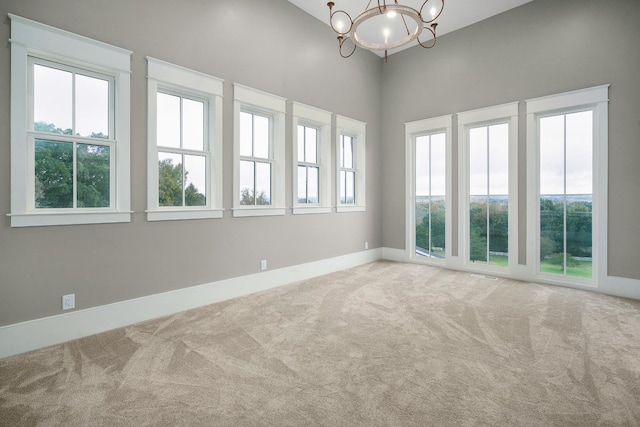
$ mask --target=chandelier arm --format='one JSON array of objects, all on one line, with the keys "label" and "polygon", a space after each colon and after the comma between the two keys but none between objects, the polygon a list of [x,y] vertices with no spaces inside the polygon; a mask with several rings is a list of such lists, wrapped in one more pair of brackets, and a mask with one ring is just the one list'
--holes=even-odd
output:
[{"label": "chandelier arm", "polygon": [[432,23],[433,22],[440,16],[444,8],[445,0],[439,0],[441,1],[441,5],[440,9],[436,15],[434,16],[429,20],[424,20],[423,15],[423,10],[425,6],[430,0],[425,0],[422,5],[419,11],[420,19],[426,24]]},{"label": "chandelier arm", "polygon": [[402,20],[404,24],[407,34],[408,35],[410,35],[410,31],[408,27],[408,25],[406,21],[405,16],[401,14]]},{"label": "chandelier arm", "polygon": [[433,35],[433,40],[430,46],[422,43],[419,38],[419,37],[416,39],[420,46],[428,49],[434,47],[436,43],[436,31],[435,31],[437,24],[435,24],[435,23],[431,25],[431,28],[427,27],[423,28],[427,30]]},{"label": "chandelier arm", "polygon": [[[349,33],[353,27],[353,20],[351,16],[346,11],[342,10],[337,10],[333,11],[334,2],[330,2],[327,4],[330,10],[330,26],[334,32],[338,34],[340,36],[344,36],[344,35]],[[341,31],[336,29],[333,24],[333,17],[336,13],[341,13],[345,15],[348,19],[350,24],[346,31]]]},{"label": "chandelier arm", "polygon": [[345,37],[347,38],[342,37],[338,37],[339,43],[339,52],[342,58],[347,58],[351,57],[354,53],[356,49],[357,45],[354,44],[353,49],[348,55],[343,54],[343,45],[346,40],[350,39],[350,37]]}]

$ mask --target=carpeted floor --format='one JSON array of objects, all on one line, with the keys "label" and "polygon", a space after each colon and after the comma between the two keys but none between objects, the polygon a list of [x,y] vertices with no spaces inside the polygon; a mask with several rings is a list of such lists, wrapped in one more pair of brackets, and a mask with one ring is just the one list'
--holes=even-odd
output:
[{"label": "carpeted floor", "polygon": [[465,273],[418,265],[380,261],[318,278],[159,319],[0,361],[0,426],[352,426],[543,426],[640,425],[640,302],[586,292],[501,279],[491,280]]}]

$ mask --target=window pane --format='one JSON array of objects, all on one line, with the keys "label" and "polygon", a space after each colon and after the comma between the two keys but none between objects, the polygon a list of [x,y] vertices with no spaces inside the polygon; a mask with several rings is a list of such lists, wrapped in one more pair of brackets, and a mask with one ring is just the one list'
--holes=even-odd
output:
[{"label": "window pane", "polygon": [[240,156],[253,156],[253,115],[245,112],[241,112],[240,115]]},{"label": "window pane", "polygon": [[351,171],[347,171],[345,174],[345,199],[344,203],[351,204],[355,204],[355,172]]},{"label": "window pane", "polygon": [[307,203],[307,168],[304,166],[298,166],[298,170],[297,177],[298,175],[297,187],[297,191],[298,203]]},{"label": "window pane", "polygon": [[540,153],[540,194],[551,195],[557,195],[564,194],[564,115],[541,118],[539,124],[540,135],[539,137]]},{"label": "window pane", "polygon": [[415,165],[416,175],[416,196],[428,196],[430,193],[430,178],[429,174],[430,170],[430,136],[420,136],[415,139],[416,149]]},{"label": "window pane", "polygon": [[469,129],[469,175],[470,195],[486,195],[488,191],[488,153],[487,126]]},{"label": "window pane", "polygon": [[255,205],[255,173],[254,162],[250,161],[240,161],[240,205]]},{"label": "window pane", "polygon": [[339,185],[340,191],[340,203],[346,203],[346,171],[340,171],[340,187]]},{"label": "window pane", "polygon": [[566,115],[566,190],[567,194],[592,194],[592,164],[593,138],[592,111],[578,112]]},{"label": "window pane", "polygon": [[310,127],[305,127],[305,146],[306,144],[305,153],[305,162],[310,163],[317,163],[317,129]]},{"label": "window pane", "polygon": [[77,144],[77,208],[90,207],[110,207],[110,147],[97,145],[83,144]]},{"label": "window pane", "polygon": [[204,156],[188,155],[184,155],[185,176],[184,178],[185,182],[184,196],[185,200],[185,206],[206,206],[206,159]]},{"label": "window pane", "polygon": [[50,141],[35,139],[35,208],[73,208],[73,143]]},{"label": "window pane", "polygon": [[160,152],[158,153],[159,199],[159,206],[183,206],[183,173],[182,156],[179,154]]},{"label": "window pane", "polygon": [[508,196],[491,196],[489,202],[489,240],[488,244],[489,254],[489,264],[508,267]]},{"label": "window pane", "polygon": [[102,138],[109,138],[109,82],[105,80],[77,74],[75,84],[75,99],[76,103],[75,108],[75,128],[76,134],[87,137]]},{"label": "window pane", "polygon": [[567,234],[566,241],[567,253],[566,260],[567,264],[566,275],[588,278],[592,277],[592,196],[574,196],[567,198],[567,215],[566,220]]},{"label": "window pane", "polygon": [[34,130],[71,135],[72,131],[72,73],[52,68],[34,64]]},{"label": "window pane", "polygon": [[316,204],[319,203],[319,168],[315,167],[307,167],[308,179],[308,188],[307,203],[312,203]]},{"label": "window pane", "polygon": [[271,205],[271,163],[256,162],[256,205]]},{"label": "window pane", "polygon": [[485,196],[470,197],[470,232],[469,257],[470,261],[486,263],[487,261],[487,218],[488,212],[487,197]]},{"label": "window pane", "polygon": [[254,115],[254,152],[253,156],[260,158],[269,158],[269,145],[270,135],[269,118],[264,116]]},{"label": "window pane", "polygon": [[541,196],[540,201],[540,253],[541,271],[549,273],[564,274],[564,196]]},{"label": "window pane", "polygon": [[445,219],[446,213],[444,197],[433,197],[424,196],[416,198],[416,210],[415,214],[416,218],[416,255],[434,258],[444,258],[445,252]]},{"label": "window pane", "polygon": [[204,150],[204,103],[202,102],[183,98],[183,114],[182,118],[183,144],[183,148],[194,150]]},{"label": "window pane", "polygon": [[304,162],[305,160],[305,127],[301,125],[298,125],[298,129],[297,136],[298,139],[297,144],[297,158],[298,162]]},{"label": "window pane", "polygon": [[157,142],[158,146],[180,148],[180,98],[176,96],[161,93],[157,93]]},{"label": "window pane", "polygon": [[431,195],[445,196],[446,192],[446,149],[445,136],[444,132],[439,134],[435,134],[431,136]]},{"label": "window pane", "polygon": [[509,163],[508,159],[509,151],[509,128],[507,123],[495,125],[489,127],[489,194],[494,195],[506,195],[510,192],[508,190],[509,180]]},{"label": "window pane", "polygon": [[343,135],[342,136],[341,159],[341,167],[348,168],[353,168],[353,138],[349,136]]}]

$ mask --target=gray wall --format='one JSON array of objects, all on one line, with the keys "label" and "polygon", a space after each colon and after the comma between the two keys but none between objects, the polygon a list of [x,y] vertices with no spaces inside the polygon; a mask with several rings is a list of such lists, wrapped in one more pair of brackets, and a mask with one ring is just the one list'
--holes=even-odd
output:
[{"label": "gray wall", "polygon": [[[330,28],[284,0],[244,0],[222,1],[198,0],[0,0],[0,86],[0,267],[0,326],[61,313],[61,295],[75,292],[77,309],[81,309],[258,272],[260,259],[267,259],[270,270],[360,251],[368,240],[370,248],[381,247],[380,87],[382,63],[379,58],[363,50],[347,61],[339,57],[336,40]],[[367,122],[367,212],[321,214],[258,218],[233,218],[227,210],[223,219],[209,220],[146,222],[146,59],[147,55],[225,79],[224,118],[224,208],[232,206],[232,83],[236,82],[326,110]],[[133,51],[132,64],[131,154],[133,223],[24,228],[12,228],[5,214],[10,212],[10,115],[10,23],[7,12]],[[291,157],[291,116],[287,114],[287,165]],[[291,194],[291,167],[286,172],[287,194]]]},{"label": "gray wall", "polygon": [[[609,230],[608,267],[609,275],[640,279],[640,199],[637,194],[640,176],[640,82],[638,78],[640,67],[640,2],[636,0],[620,0],[604,3],[600,0],[537,0],[474,25],[439,38],[437,46],[429,51],[416,47],[392,56],[383,70],[383,120],[382,124],[383,192],[383,247],[405,249],[405,203],[404,126],[406,122],[609,83]],[[526,215],[525,117],[521,114],[519,124],[519,173],[520,263],[525,263],[526,237],[524,219]],[[456,222],[453,230],[454,242],[453,253],[457,254],[456,238],[458,231]],[[457,169],[457,147],[454,146],[454,177]],[[457,191],[454,196],[454,215],[457,211]],[[458,183],[454,178],[454,190]]]}]

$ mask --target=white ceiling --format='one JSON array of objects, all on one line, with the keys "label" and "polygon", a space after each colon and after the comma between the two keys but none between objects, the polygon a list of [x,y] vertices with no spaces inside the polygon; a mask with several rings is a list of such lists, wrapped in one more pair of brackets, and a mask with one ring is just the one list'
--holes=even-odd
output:
[{"label": "white ceiling", "polygon": [[[437,20],[438,25],[437,32],[438,37],[442,35],[470,25],[534,0],[446,0],[444,9],[441,15]],[[329,15],[328,0],[287,0],[291,3],[310,14],[329,26]],[[334,10],[345,10],[353,19],[365,10],[368,0],[333,0],[335,4]],[[419,10],[424,0],[401,0],[401,4],[413,7]],[[404,47],[388,52],[391,54],[415,45],[418,43],[414,42]],[[438,1],[430,0],[425,7],[427,11],[431,4],[439,5]],[[429,38],[423,33],[421,40],[425,43]],[[384,51],[373,51],[380,56],[384,56]],[[377,5],[377,0],[372,0],[370,7]],[[393,0],[387,0],[387,4],[393,3]],[[361,28],[357,32],[361,34]]]}]

